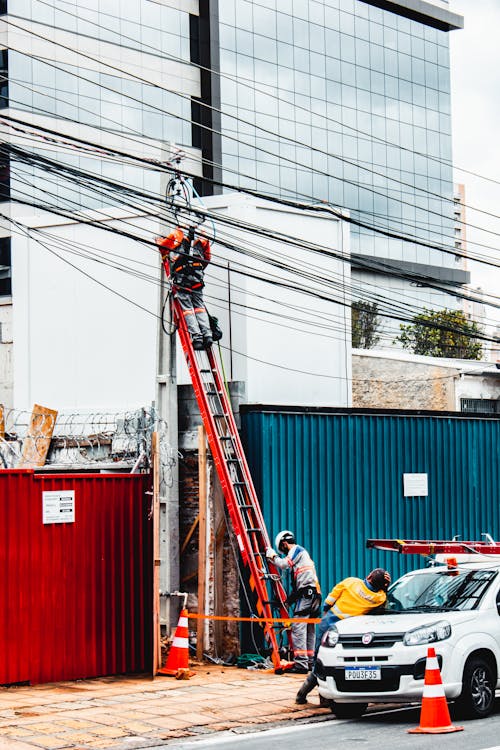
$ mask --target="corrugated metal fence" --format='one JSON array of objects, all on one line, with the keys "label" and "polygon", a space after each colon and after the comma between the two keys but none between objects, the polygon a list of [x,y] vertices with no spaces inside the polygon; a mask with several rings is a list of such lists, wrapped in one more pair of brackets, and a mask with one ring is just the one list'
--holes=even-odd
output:
[{"label": "corrugated metal fence", "polygon": [[[148,478],[140,475],[98,474],[35,475],[32,471],[0,471],[0,684],[27,682],[35,683],[100,675],[143,671],[151,665],[152,591],[151,523],[147,520],[149,500],[145,493]],[[74,523],[43,523],[43,493],[50,491],[66,492],[74,489]]]},{"label": "corrugated metal fence", "polygon": [[[248,407],[242,409],[242,430],[249,463],[269,530],[273,537],[282,528],[294,529],[298,540],[310,549],[316,562],[324,593],[339,579],[349,575],[362,576],[377,564],[387,567],[395,576],[423,564],[421,559],[365,549],[365,539],[372,537],[409,538],[450,538],[459,533],[463,539],[479,539],[481,532],[490,532],[495,539],[500,538],[500,420],[431,415],[338,413],[332,412],[301,413]],[[428,477],[428,498],[412,498],[403,496],[403,473],[426,473]]]}]

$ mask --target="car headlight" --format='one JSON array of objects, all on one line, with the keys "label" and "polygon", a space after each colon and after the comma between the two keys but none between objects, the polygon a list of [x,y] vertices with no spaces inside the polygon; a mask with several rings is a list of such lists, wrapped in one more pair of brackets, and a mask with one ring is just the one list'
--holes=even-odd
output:
[{"label": "car headlight", "polygon": [[416,628],[405,633],[403,640],[404,645],[409,646],[419,645],[429,643],[445,640],[451,636],[451,624],[444,620],[430,625]]},{"label": "car headlight", "polygon": [[323,646],[332,648],[336,646],[339,640],[339,634],[337,629],[334,625],[326,632],[322,638],[321,643]]}]

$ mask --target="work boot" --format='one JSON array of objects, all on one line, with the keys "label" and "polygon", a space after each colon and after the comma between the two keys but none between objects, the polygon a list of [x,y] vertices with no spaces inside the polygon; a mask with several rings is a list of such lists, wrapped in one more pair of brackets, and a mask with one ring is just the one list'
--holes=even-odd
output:
[{"label": "work boot", "polygon": [[300,705],[307,703],[307,695],[317,686],[318,682],[315,674],[311,671],[303,683],[296,696],[295,702]]},{"label": "work boot", "polygon": [[194,351],[195,350],[202,350],[204,347],[204,343],[202,338],[200,337],[193,337],[192,342]]},{"label": "work boot", "polygon": [[212,338],[209,336],[204,336],[203,339],[203,348],[207,349],[210,348],[213,342]]}]

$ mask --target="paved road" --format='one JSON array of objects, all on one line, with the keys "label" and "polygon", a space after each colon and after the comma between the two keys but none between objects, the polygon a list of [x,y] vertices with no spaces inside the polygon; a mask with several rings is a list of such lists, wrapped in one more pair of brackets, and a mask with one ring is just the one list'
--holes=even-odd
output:
[{"label": "paved road", "polygon": [[367,750],[380,750],[384,748],[402,750],[433,750],[437,748],[457,750],[500,750],[500,703],[496,713],[487,719],[479,721],[460,721],[453,719],[453,723],[464,726],[464,731],[455,733],[435,735],[409,735],[406,730],[419,724],[419,709],[400,709],[368,715],[359,720],[341,721],[333,719],[319,722],[289,726],[260,731],[243,729],[230,733],[225,732],[202,739],[175,742],[175,750],[202,750],[216,747],[225,750],[300,750],[309,747],[323,748],[333,746],[345,749],[360,748]]}]

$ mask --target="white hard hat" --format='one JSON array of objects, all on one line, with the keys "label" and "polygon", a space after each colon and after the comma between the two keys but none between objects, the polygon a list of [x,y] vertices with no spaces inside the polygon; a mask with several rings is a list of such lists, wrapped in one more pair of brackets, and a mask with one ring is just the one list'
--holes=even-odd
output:
[{"label": "white hard hat", "polygon": [[281,542],[287,542],[291,544],[295,544],[295,537],[292,531],[286,530],[282,530],[276,535],[275,542],[275,546],[279,551],[284,552],[280,548]]}]

